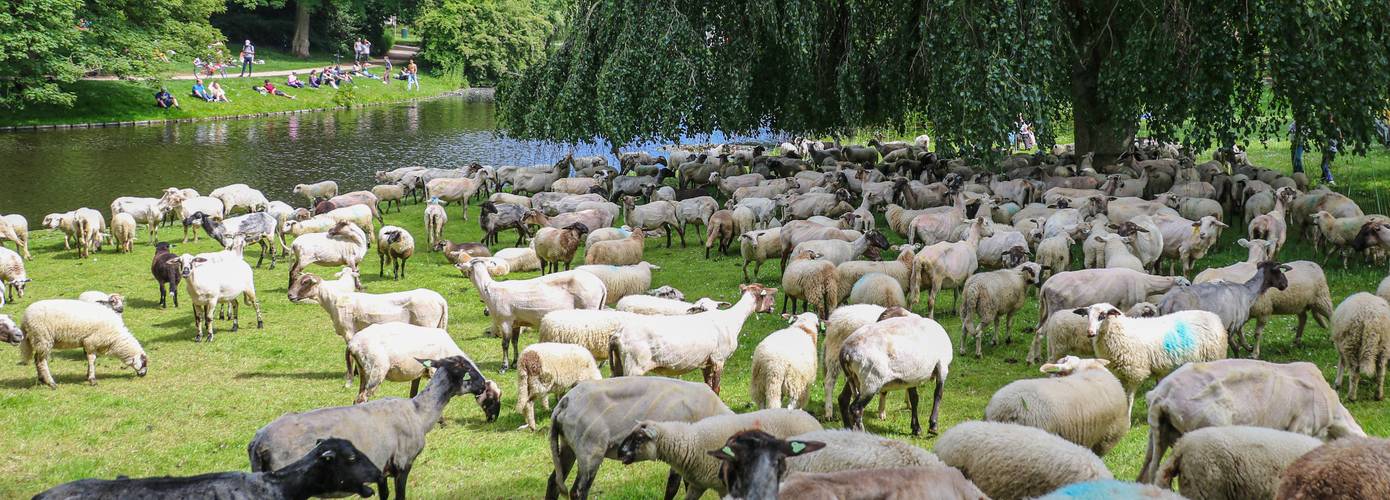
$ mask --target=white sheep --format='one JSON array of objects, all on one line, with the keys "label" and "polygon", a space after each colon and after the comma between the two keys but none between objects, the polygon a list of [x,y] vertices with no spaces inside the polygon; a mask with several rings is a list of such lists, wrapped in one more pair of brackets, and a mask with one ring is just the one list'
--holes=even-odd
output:
[{"label": "white sheep", "polygon": [[[192,301],[196,332],[195,342],[203,341],[204,333],[209,342],[214,341],[213,309],[224,303],[231,304],[232,332],[239,330],[239,314],[240,299],[253,306],[256,314],[257,328],[263,328],[263,317],[260,304],[256,296],[254,278],[251,266],[240,258],[211,259],[201,256],[184,261],[183,274],[188,296]],[[237,254],[236,249],[225,253]]]},{"label": "white sheep", "polygon": [[876,394],[888,390],[907,389],[909,405],[912,410],[911,429],[914,435],[919,435],[921,430],[918,416],[917,387],[936,380],[928,431],[934,434],[937,423],[937,417],[953,354],[949,336],[938,323],[901,308],[886,309],[878,322],[861,327],[846,339],[840,351],[838,362],[845,374],[846,384],[838,399],[845,427],[863,431],[862,410]]},{"label": "white sheep", "polygon": [[916,254],[910,280],[910,285],[907,296],[910,304],[915,304],[919,299],[922,287],[928,288],[928,316],[934,318],[938,293],[945,287],[953,290],[957,304],[959,304],[959,293],[965,282],[978,268],[979,262],[977,249],[981,238],[992,235],[992,226],[988,219],[982,217],[964,222],[968,225],[965,237],[959,242],[939,242],[925,247]]},{"label": "white sheep", "polygon": [[[823,420],[833,420],[833,394],[841,369],[839,362],[839,353],[845,340],[862,326],[876,322],[886,309],[886,307],[870,304],[840,306],[833,311],[826,322],[823,358],[824,377]],[[884,417],[884,402],[880,399],[880,418]]]},{"label": "white sheep", "polygon": [[635,264],[642,261],[645,233],[641,228],[633,228],[628,237],[621,239],[595,242],[592,246],[586,246],[584,264],[589,265],[593,264],[626,265]]},{"label": "white sheep", "polygon": [[108,294],[98,291],[87,291],[79,295],[78,300],[91,303],[96,303],[107,307],[119,314],[123,313],[125,305],[125,299],[123,295],[119,294]]},{"label": "white sheep", "polygon": [[318,198],[328,199],[338,195],[339,189],[338,184],[330,179],[312,184],[296,184],[292,189],[292,194],[306,198],[308,205],[312,207]]},{"label": "white sheep", "polygon": [[702,297],[694,302],[690,302],[647,295],[630,295],[619,300],[615,307],[616,310],[651,316],[667,316],[696,313],[728,307],[730,303],[718,301],[708,297]]},{"label": "white sheep", "polygon": [[175,204],[182,200],[182,195],[177,192],[170,192],[166,190],[162,198],[150,198],[120,197],[113,201],[110,207],[110,212],[112,216],[113,232],[115,228],[116,217],[120,214],[127,214],[130,218],[133,234],[135,222],[145,223],[152,245],[157,239],[157,228],[163,221],[166,214],[170,212]]},{"label": "white sheep", "polygon": [[1095,454],[1082,447],[1041,429],[1009,423],[971,421],[958,424],[947,430],[937,440],[933,450],[945,464],[958,469],[990,497],[997,499],[1019,499],[1041,496],[1068,484],[1099,479],[1112,479],[1113,475]]},{"label": "white sheep", "polygon": [[357,271],[366,254],[367,248],[367,236],[355,225],[345,222],[339,222],[328,233],[311,233],[296,238],[291,245],[291,252],[293,256],[293,263],[288,276],[292,284],[304,269],[310,265],[331,266],[344,266]]},{"label": "white sheep", "polygon": [[1330,337],[1338,352],[1338,362],[1333,387],[1342,388],[1343,375],[1347,375],[1346,396],[1349,401],[1357,400],[1358,386],[1361,375],[1376,377],[1377,387],[1375,400],[1384,399],[1384,382],[1387,365],[1390,360],[1390,305],[1383,299],[1370,293],[1362,292],[1348,297],[1336,308],[1332,316],[1332,328]]},{"label": "white sheep", "polygon": [[517,374],[517,412],[525,415],[526,423],[523,427],[534,432],[537,428],[534,412],[535,401],[542,401],[545,409],[550,410],[549,398],[552,394],[559,397],[580,382],[602,379],[601,374],[592,355],[584,348],[573,344],[541,342],[526,347],[520,355]]},{"label": "white sheep", "polygon": [[15,214],[8,215],[0,216],[0,241],[9,240],[15,244],[15,250],[24,256],[26,260],[33,260],[29,250],[29,231],[27,219],[21,215]]},{"label": "white sheep", "polygon": [[641,295],[651,287],[652,275],[653,271],[661,270],[660,266],[643,261],[636,264],[625,266],[599,265],[585,265],[576,267],[575,270],[588,272],[599,278],[604,284],[607,292],[605,305],[613,307],[624,297]]},{"label": "white sheep", "polygon": [[20,362],[26,365],[31,359],[36,365],[38,380],[52,388],[57,385],[49,371],[48,362],[53,350],[83,348],[87,361],[87,380],[89,384],[96,384],[95,368],[97,355],[111,354],[142,377],[146,375],[149,359],[139,342],[126,327],[120,315],[105,306],[76,300],[54,299],[35,302],[24,311],[21,328],[24,336],[20,348]]},{"label": "white sheep", "polygon": [[424,220],[425,230],[427,234],[429,247],[433,248],[437,242],[443,240],[443,235],[444,227],[448,219],[446,212],[442,204],[439,200],[432,199],[427,204],[424,211]]},{"label": "white sheep", "polygon": [[1049,378],[1017,380],[994,392],[985,410],[985,420],[1018,424],[1040,428],[1089,449],[1098,456],[1103,456],[1119,442],[1129,430],[1129,412],[1125,405],[1127,398],[1119,380],[1106,369],[1109,361],[1066,356],[1055,363],[1043,364],[1041,372],[1053,375]]},{"label": "white sheep", "polygon": [[1129,245],[1133,242],[1133,238],[1121,236],[1117,234],[1110,234],[1101,236],[1093,236],[1091,239],[1102,244],[1104,253],[1104,268],[1123,268],[1130,269],[1140,272],[1148,272],[1140,258],[1131,253]]},{"label": "white sheep", "polygon": [[118,250],[123,253],[130,253],[133,249],[134,241],[136,237],[137,223],[133,216],[128,213],[118,213],[112,217],[111,224],[111,236]]},{"label": "white sheep", "polygon": [[183,199],[175,210],[175,216],[183,222],[184,234],[183,243],[188,242],[190,229],[192,229],[193,240],[196,242],[200,238],[198,229],[190,222],[194,215],[200,213],[219,220],[227,209],[220,199],[208,196],[195,196]]},{"label": "white sheep", "polygon": [[886,274],[894,278],[905,292],[909,289],[915,258],[915,247],[908,245],[902,245],[896,248],[899,252],[896,259],[885,261],[851,261],[843,263],[837,266],[837,275],[840,281],[840,292],[847,294],[851,292],[854,284],[865,275],[874,272]]},{"label": "white sheep", "polygon": [[1140,318],[1128,317],[1113,305],[1101,302],[1086,308],[1076,309],[1073,313],[1086,316],[1088,320],[1087,335],[1094,339],[1097,357],[1111,361],[1110,369],[1122,383],[1128,395],[1129,405],[1125,408],[1132,408],[1134,395],[1140,385],[1151,377],[1161,378],[1186,363],[1224,359],[1227,354],[1227,333],[1220,317],[1211,312],[1190,310],[1177,312],[1153,318]]},{"label": "white sheep", "polygon": [[[493,280],[487,269],[486,264],[478,259],[469,260],[467,273],[492,319],[492,331],[503,339],[503,353],[502,372],[515,364],[520,353],[518,346],[521,327],[540,327],[542,317],[551,312],[572,309],[600,309],[606,301],[606,288],[601,280],[588,272],[580,271],[564,271],[530,279],[499,282]],[[508,358],[509,342],[512,353],[510,364]]]},{"label": "white sheep", "polygon": [[1324,443],[1320,440],[1301,434],[1268,428],[1244,426],[1223,426],[1203,428],[1186,434],[1178,440],[1157,477],[1157,485],[1171,490],[1173,480],[1178,479],[1183,495],[1195,500],[1212,500],[1254,498],[1274,498],[1279,486],[1281,473],[1298,458]]},{"label": "white sheep", "polygon": [[526,272],[539,270],[541,266],[540,260],[534,249],[527,247],[521,248],[505,248],[495,253],[492,257],[506,263],[508,272]]},{"label": "white sheep", "polygon": [[820,443],[825,446],[817,452],[786,458],[787,471],[802,472],[830,472],[848,470],[861,470],[897,467],[946,467],[935,455],[919,447],[906,442],[869,433],[840,429],[826,429],[793,436],[789,440]]},{"label": "white sheep", "polygon": [[400,322],[386,322],[371,325],[357,332],[347,344],[348,352],[357,364],[359,371],[359,391],[353,404],[365,403],[370,399],[383,381],[402,382],[411,382],[410,397],[416,397],[421,377],[429,376],[429,370],[417,360],[441,359],[452,356],[466,356],[446,331],[440,328],[426,327]]},{"label": "white sheep", "polygon": [[398,184],[385,184],[373,186],[370,191],[378,200],[378,205],[377,210],[379,214],[384,212],[382,205],[389,206],[394,203],[399,214],[401,209],[400,207],[406,196],[406,192],[405,187]]},{"label": "white sheep", "polygon": [[234,184],[214,189],[208,196],[219,199],[224,204],[224,212],[218,215],[227,216],[237,209],[245,209],[248,213],[263,210],[269,203],[268,199],[259,191],[249,187],[245,184]]},{"label": "white sheep", "polygon": [[783,299],[782,312],[787,313],[787,303],[791,301],[791,313],[797,313],[797,301],[801,302],[802,310],[812,310],[825,317],[837,306],[841,296],[835,263],[820,259],[821,255],[813,250],[803,250],[793,255],[782,274]]},{"label": "white sheep", "polygon": [[905,294],[897,279],[884,273],[872,272],[865,275],[855,282],[850,292],[847,304],[873,304],[885,307],[907,307],[907,303]]},{"label": "white sheep", "polygon": [[0,306],[4,305],[7,300],[12,302],[24,296],[25,288],[31,280],[28,276],[24,261],[19,254],[4,247],[0,247]]},{"label": "white sheep", "polygon": [[809,312],[794,316],[783,314],[784,318],[789,320],[789,327],[773,332],[759,342],[752,355],[750,382],[750,398],[759,409],[783,408],[783,395],[787,398],[785,407],[793,409],[805,409],[816,374],[816,339],[819,320],[815,314]]},{"label": "white sheep", "polygon": [[373,207],[366,205],[350,205],[318,215],[307,221],[286,221],[282,231],[296,236],[308,233],[325,232],[330,231],[338,223],[345,222],[353,224],[372,240],[376,237],[374,222]]},{"label": "white sheep", "polygon": [[1044,239],[1038,243],[1035,255],[1035,260],[1049,276],[1068,270],[1070,266],[1071,252],[1071,247],[1074,241],[1069,234],[1059,234]]},{"label": "white sheep", "polygon": [[998,344],[1001,317],[1003,318],[1006,344],[1012,338],[1012,316],[1027,303],[1027,287],[1039,285],[1042,269],[1037,263],[1024,263],[1014,268],[976,274],[967,279],[964,285],[958,313],[962,323],[961,341],[958,347],[960,354],[964,355],[968,338],[972,332],[976,339],[975,357],[982,357],[981,345],[985,326],[993,324],[992,346]]},{"label": "white sheep", "polygon": [[595,360],[602,362],[608,360],[610,337],[619,330],[623,323],[637,317],[634,313],[618,310],[590,309],[556,310],[545,314],[540,323],[538,335],[538,342],[574,344],[585,348]]},{"label": "white sheep", "polygon": [[744,260],[742,268],[744,276],[744,283],[751,281],[747,271],[748,263],[753,263],[755,267],[752,279],[757,279],[762,263],[769,258],[776,255],[780,255],[782,244],[780,235],[782,228],[773,228],[771,229],[742,233],[739,238],[740,248],[740,253]]}]

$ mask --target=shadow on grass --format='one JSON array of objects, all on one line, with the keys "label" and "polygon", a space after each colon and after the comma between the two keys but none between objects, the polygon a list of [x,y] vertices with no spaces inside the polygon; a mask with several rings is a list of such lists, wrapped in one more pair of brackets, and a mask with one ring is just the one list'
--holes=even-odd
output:
[{"label": "shadow on grass", "polygon": [[250,379],[288,379],[319,380],[342,379],[342,371],[295,372],[272,372],[258,371],[256,372],[246,372],[237,374],[234,378],[239,380]]},{"label": "shadow on grass", "polygon": [[[56,383],[60,386],[74,384],[87,386],[85,364],[81,365],[67,373],[58,373],[61,371],[68,372],[68,363],[63,363],[55,366],[54,361],[50,360],[49,369]],[[32,363],[26,367],[30,370],[31,376],[0,381],[0,387],[11,389],[48,388],[37,381],[37,374]],[[140,378],[128,369],[110,370],[104,371],[99,366],[96,374],[98,387],[105,381]]]}]

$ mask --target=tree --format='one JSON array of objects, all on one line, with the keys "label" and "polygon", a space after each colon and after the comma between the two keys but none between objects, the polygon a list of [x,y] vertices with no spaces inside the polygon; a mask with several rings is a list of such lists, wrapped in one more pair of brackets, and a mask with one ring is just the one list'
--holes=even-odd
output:
[{"label": "tree", "polygon": [[537,0],[426,0],[421,7],[414,26],[422,35],[422,57],[448,71],[459,71],[472,82],[496,82],[502,77],[519,71],[544,55],[547,40],[560,20],[560,11]]},{"label": "tree", "polygon": [[926,115],[940,145],[977,155],[1003,145],[1019,114],[1033,122],[1044,144],[1054,141],[1058,123],[1072,122],[1079,151],[1097,151],[1097,161],[1113,161],[1133,138],[1143,115],[1150,134],[1201,148],[1281,134],[1289,116],[1298,120],[1300,133],[1313,142],[1336,136],[1334,121],[1353,147],[1370,144],[1373,116],[1390,102],[1390,86],[1373,77],[1390,71],[1390,4],[1381,0],[1346,0],[1342,2],[1181,0],[691,0],[668,2],[582,0],[563,41],[542,61],[499,88],[499,117],[505,130],[514,136],[583,141],[600,136],[621,143],[637,140],[667,140],[719,130],[741,134],[766,127],[798,134],[836,134],[859,128],[900,126],[908,116]]},{"label": "tree", "polygon": [[39,103],[72,105],[75,95],[62,89],[62,84],[74,82],[88,72],[97,71],[121,77],[153,75],[170,55],[198,50],[220,40],[221,36],[208,22],[208,17],[226,6],[221,0],[9,0],[0,9],[0,108],[18,108]]}]

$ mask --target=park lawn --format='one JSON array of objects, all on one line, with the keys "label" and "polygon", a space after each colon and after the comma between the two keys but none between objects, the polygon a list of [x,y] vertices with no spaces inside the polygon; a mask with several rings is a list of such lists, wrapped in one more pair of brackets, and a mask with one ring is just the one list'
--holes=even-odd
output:
[{"label": "park lawn", "polygon": [[[306,58],[298,58],[281,49],[257,46],[256,51],[256,60],[265,62],[254,66],[254,71],[259,72],[303,69],[305,73],[311,68],[320,68],[337,64],[351,65],[353,61],[350,49],[342,50],[336,60],[332,52],[315,50]],[[187,75],[193,72],[192,56],[178,55],[161,64],[162,71],[176,75]],[[242,64],[238,56],[241,46],[238,41],[236,44],[228,44],[225,51],[228,75],[235,75],[239,73]]]},{"label": "park lawn", "polygon": [[[97,387],[86,386],[82,355],[77,351],[61,351],[50,365],[60,385],[55,391],[36,385],[33,367],[0,362],[0,413],[6,416],[0,443],[7,460],[0,460],[0,498],[27,496],[61,482],[88,477],[183,475],[248,468],[245,446],[256,429],[284,413],[351,403],[357,388],[342,388],[342,342],[317,304],[291,304],[286,300],[287,263],[255,272],[266,325],[257,331],[250,308],[243,307],[242,331],[231,332],[227,321],[219,321],[216,342],[195,344],[189,305],[158,309],[157,288],[147,272],[152,247],[142,240],[133,254],[115,254],[108,249],[84,261],[62,248],[61,237],[50,231],[35,230],[28,296],[2,311],[15,316],[35,300],[72,296],[90,288],[127,295],[126,323],[147,349],[151,360],[148,377],[138,378],[110,357],[99,360]],[[369,292],[377,293],[426,287],[444,294],[451,307],[449,330],[489,376],[497,376],[504,392],[502,418],[487,424],[472,398],[457,398],[446,411],[447,425],[434,430],[410,477],[410,494],[424,498],[535,498],[542,495],[551,466],[546,440],[550,419],[537,409],[542,432],[517,431],[524,419],[515,412],[515,373],[499,375],[500,341],[481,335],[488,323],[473,287],[438,254],[425,251],[421,205],[407,205],[403,212],[386,214],[386,223],[407,227],[421,243],[404,281],[377,278],[375,247],[361,269]],[[1012,344],[987,347],[983,359],[955,358],[941,409],[940,430],[981,417],[990,396],[1009,381],[1041,375],[1023,363],[1029,340],[1022,332],[1037,320],[1032,302],[1015,320]],[[687,235],[688,247],[665,248],[664,239],[647,241],[645,258],[661,266],[652,285],[669,284],[682,289],[690,299],[705,296],[734,301],[741,278],[739,257],[703,258],[698,235]],[[1302,348],[1290,344],[1295,317],[1276,317],[1265,331],[1264,352],[1268,361],[1314,361],[1330,380],[1337,357],[1325,329],[1311,322]],[[752,411],[748,390],[751,351],[762,338],[785,324],[775,315],[760,315],[746,322],[738,350],[726,367],[722,398],[737,412]],[[626,466],[607,460],[592,490],[601,498],[652,498],[662,489],[666,468],[653,462]],[[1368,208],[1376,205],[1369,189],[1384,187],[1379,177],[1390,171],[1390,155],[1379,149],[1367,157],[1339,159],[1339,179]],[[1104,460],[1118,478],[1131,479],[1138,474],[1147,436],[1143,392],[1141,388],[1129,434]],[[1355,261],[1348,271],[1332,264],[1327,273],[1335,301],[1376,287],[1386,270]],[[867,430],[932,448],[933,436],[909,437],[909,414],[900,392],[891,397],[888,420],[867,417]],[[1368,434],[1390,436],[1390,415],[1384,402],[1363,401],[1348,406]],[[476,204],[465,222],[456,206],[449,208],[448,239],[478,241]],[[1233,229],[1222,238],[1222,250],[1202,260],[1201,265],[1225,265],[1246,258]],[[1287,150],[1252,151],[1254,161],[1287,169]],[[948,298],[938,318],[957,343],[961,325]],[[1285,259],[1323,259],[1297,238],[1286,249]],[[346,190],[369,187],[369,172],[338,180]],[[205,237],[200,243],[177,244],[177,252],[210,252],[216,248]],[[779,287],[776,261],[767,262],[759,281]],[[387,383],[377,397],[406,396],[407,384]],[[819,416],[823,399],[819,379],[813,389],[810,407]],[[178,228],[165,228],[159,233],[164,240],[179,240]],[[515,241],[511,232],[500,236],[505,246]],[[527,332],[521,345],[535,342],[535,333]],[[504,279],[529,278],[537,273],[521,273]],[[325,276],[331,269],[312,267],[311,271]],[[246,255],[253,264],[258,250],[253,248]],[[698,382],[698,372],[682,377]]]},{"label": "park lawn", "polygon": [[[230,102],[207,102],[190,95],[194,80],[169,80],[162,83],[179,102],[180,108],[162,109],[155,106],[153,96],[159,88],[145,82],[84,80],[72,84],[68,87],[78,95],[73,107],[35,105],[0,116],[0,126],[94,123],[171,119],[206,118],[311,109],[333,108],[340,104],[333,98],[339,91],[330,87],[294,89],[284,85],[285,75],[262,78],[233,78],[205,80],[205,85],[217,80],[223,87]],[[405,81],[395,80],[384,86],[380,80],[356,78],[354,84],[340,86],[354,89],[352,103],[358,105],[385,103],[444,94],[457,89],[446,79],[422,75],[420,90],[407,91]],[[251,89],[262,84],[265,78],[296,99],[263,95]]]}]

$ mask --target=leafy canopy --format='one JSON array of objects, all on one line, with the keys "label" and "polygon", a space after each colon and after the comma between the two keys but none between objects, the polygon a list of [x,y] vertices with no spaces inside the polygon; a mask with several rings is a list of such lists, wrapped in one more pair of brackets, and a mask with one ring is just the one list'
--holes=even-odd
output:
[{"label": "leafy canopy", "polygon": [[1390,3],[1379,0],[1308,1],[1304,0],[687,0],[672,2],[581,0],[563,40],[545,59],[499,87],[499,115],[506,131],[517,136],[582,141],[603,137],[619,144],[635,140],[665,140],[717,130],[739,133],[766,127],[799,134],[832,134],[868,127],[901,127],[909,117],[926,116],[941,145],[980,152],[1001,145],[1020,114],[1033,123],[1044,143],[1051,143],[1059,123],[1073,122],[1080,149],[1118,152],[1138,128],[1141,115],[1154,136],[1204,147],[1281,134],[1290,116],[1299,120],[1301,133],[1314,142],[1341,134],[1352,146],[1368,145],[1373,117],[1387,105],[1390,89],[1379,76],[1390,72]]},{"label": "leafy canopy", "polygon": [[494,83],[521,70],[544,55],[547,41],[560,21],[561,13],[552,3],[541,0],[425,0],[420,6],[414,25],[422,35],[422,57],[439,66],[446,72],[460,72],[470,81],[476,83]]}]

